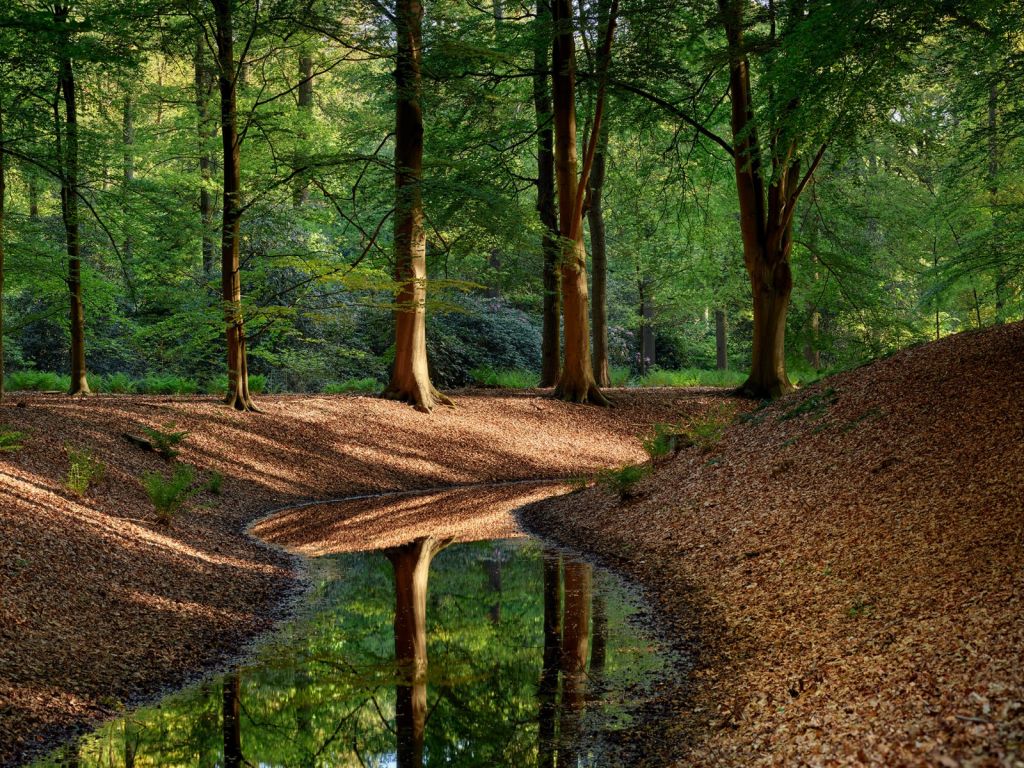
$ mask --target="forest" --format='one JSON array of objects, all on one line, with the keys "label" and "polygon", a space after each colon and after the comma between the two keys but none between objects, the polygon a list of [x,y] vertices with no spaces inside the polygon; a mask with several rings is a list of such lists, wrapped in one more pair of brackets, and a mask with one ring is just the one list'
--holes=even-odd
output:
[{"label": "forest", "polygon": [[599,388],[613,384],[725,383],[762,398],[919,342],[1021,317],[1021,297],[1021,15],[1014,3],[700,2],[403,2],[280,0],[208,3],[83,0],[71,3],[10,3],[0,14],[0,166],[4,360],[8,389],[166,393],[227,392],[235,407],[249,408],[258,392],[382,391],[430,409],[440,389],[470,385],[555,386],[567,400],[604,402]]},{"label": "forest", "polygon": [[1024,766],[1024,409],[1024,11],[1019,0],[3,0],[0,4],[0,768],[447,766],[539,767]]}]

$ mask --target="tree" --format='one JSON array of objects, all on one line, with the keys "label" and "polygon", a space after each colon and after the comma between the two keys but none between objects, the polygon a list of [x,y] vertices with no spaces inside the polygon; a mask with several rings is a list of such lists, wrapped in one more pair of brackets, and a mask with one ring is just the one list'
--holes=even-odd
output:
[{"label": "tree", "polygon": [[63,99],[64,110],[63,123],[63,149],[61,145],[62,133],[56,103],[54,108],[57,149],[61,183],[60,199],[68,262],[67,282],[70,304],[71,366],[70,394],[90,394],[86,371],[84,306],[82,297],[81,258],[78,169],[79,160],[78,114],[77,107],[74,62],[72,57],[73,37],[70,27],[71,4],[58,2],[53,5],[54,22],[58,37],[59,63],[58,87]]},{"label": "tree", "polygon": [[395,77],[396,111],[395,134],[395,210],[394,217],[395,279],[398,289],[395,313],[395,355],[390,381],[382,396],[386,398],[409,402],[419,411],[430,412],[437,404],[452,405],[452,401],[433,387],[429,373],[426,344],[426,242],[421,184],[423,173],[423,121],[421,105],[422,85],[421,67],[423,6],[419,0],[397,0],[395,18],[397,37]]},{"label": "tree", "polygon": [[542,228],[541,248],[543,257],[542,350],[541,387],[555,386],[559,380],[561,356],[559,249],[558,244],[558,221],[555,206],[555,184],[551,92],[551,67],[552,45],[550,0],[537,0],[536,9],[534,53],[533,98],[536,119],[537,141],[537,188],[536,207]]},{"label": "tree", "polygon": [[[564,358],[555,396],[568,401],[601,405],[610,404],[596,383],[591,359],[586,255],[583,236],[584,195],[588,185],[597,145],[601,132],[606,90],[603,82],[599,90],[592,122],[590,140],[584,156],[582,170],[577,178],[574,15],[571,0],[555,0],[552,7],[555,32],[553,55],[553,108],[555,131],[555,163],[558,193],[559,228],[561,240],[561,282],[564,329]],[[609,56],[614,33],[618,2],[613,0],[601,53],[603,57]]]},{"label": "tree", "polygon": [[240,224],[242,215],[240,139],[238,127],[237,86],[240,63],[235,62],[232,0],[211,0],[214,8],[214,37],[216,45],[221,112],[221,128],[223,151],[223,205],[221,241],[221,276],[223,309],[226,329],[228,386],[225,402],[236,410],[247,411],[255,409],[249,388],[248,362],[241,292],[240,255]]}]

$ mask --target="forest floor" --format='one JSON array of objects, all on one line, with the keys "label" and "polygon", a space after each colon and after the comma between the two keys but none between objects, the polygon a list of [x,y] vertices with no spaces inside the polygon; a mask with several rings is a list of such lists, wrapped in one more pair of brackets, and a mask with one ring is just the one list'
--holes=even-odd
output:
[{"label": "forest floor", "polygon": [[[304,587],[300,561],[245,534],[249,525],[269,512],[309,500],[487,482],[565,477],[644,458],[638,437],[652,425],[721,400],[714,390],[616,392],[616,409],[593,409],[559,403],[538,392],[460,392],[455,409],[441,408],[428,417],[402,404],[361,396],[270,396],[259,399],[261,414],[237,414],[208,397],[12,395],[0,406],[0,430],[24,432],[21,450],[0,454],[0,765],[14,765],[84,727],[236,658],[250,640],[287,614],[288,600]],[[350,548],[370,549],[436,529],[458,538],[493,538],[516,530],[510,508],[561,490],[558,485],[519,484],[468,491],[437,520],[433,508],[401,496],[339,507],[308,506],[282,516],[272,531],[296,550],[304,549],[288,525],[298,523],[309,539],[347,536]],[[171,429],[188,431],[177,460],[194,467],[200,482],[219,472],[224,478],[220,493],[198,492],[169,528],[158,524],[140,479],[146,472],[172,472],[168,463],[122,438],[125,432],[142,438],[144,427]],[[104,477],[81,497],[68,489],[69,450],[87,449],[105,465]],[[326,522],[310,523],[327,509]]]},{"label": "forest floor", "polygon": [[1024,323],[954,336],[835,377],[748,414],[708,451],[689,447],[665,462],[640,487],[640,497],[625,503],[599,487],[540,502],[522,512],[527,524],[562,542],[580,542],[642,584],[677,630],[697,639],[700,652],[691,699],[677,718],[680,765],[765,766],[771,765],[1024,766]]}]

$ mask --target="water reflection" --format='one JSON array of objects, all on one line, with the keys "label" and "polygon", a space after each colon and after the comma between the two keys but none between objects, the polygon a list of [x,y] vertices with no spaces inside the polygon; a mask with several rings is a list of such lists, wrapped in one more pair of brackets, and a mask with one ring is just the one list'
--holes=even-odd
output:
[{"label": "water reflection", "polygon": [[426,538],[387,551],[318,559],[318,594],[307,618],[292,625],[250,665],[111,723],[37,766],[119,767],[148,766],[299,766],[394,766],[404,768],[439,765],[556,767],[607,764],[598,756],[604,734],[630,725],[630,715],[647,684],[666,669],[666,660],[626,619],[635,610],[609,575],[528,542],[488,542],[450,546],[448,541]]}]

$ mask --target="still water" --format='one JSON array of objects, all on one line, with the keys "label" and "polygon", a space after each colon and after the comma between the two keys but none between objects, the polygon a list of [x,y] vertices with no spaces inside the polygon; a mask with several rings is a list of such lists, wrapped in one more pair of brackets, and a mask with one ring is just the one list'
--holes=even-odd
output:
[{"label": "still water", "polygon": [[633,727],[637,713],[672,666],[668,653],[634,621],[639,607],[613,575],[526,541],[494,541],[446,546],[444,541],[424,539],[388,551],[328,556],[313,560],[314,589],[300,616],[261,648],[252,662],[111,722],[33,766],[74,766],[78,768],[163,766],[320,768],[328,766],[570,766],[619,764],[607,746]]}]

